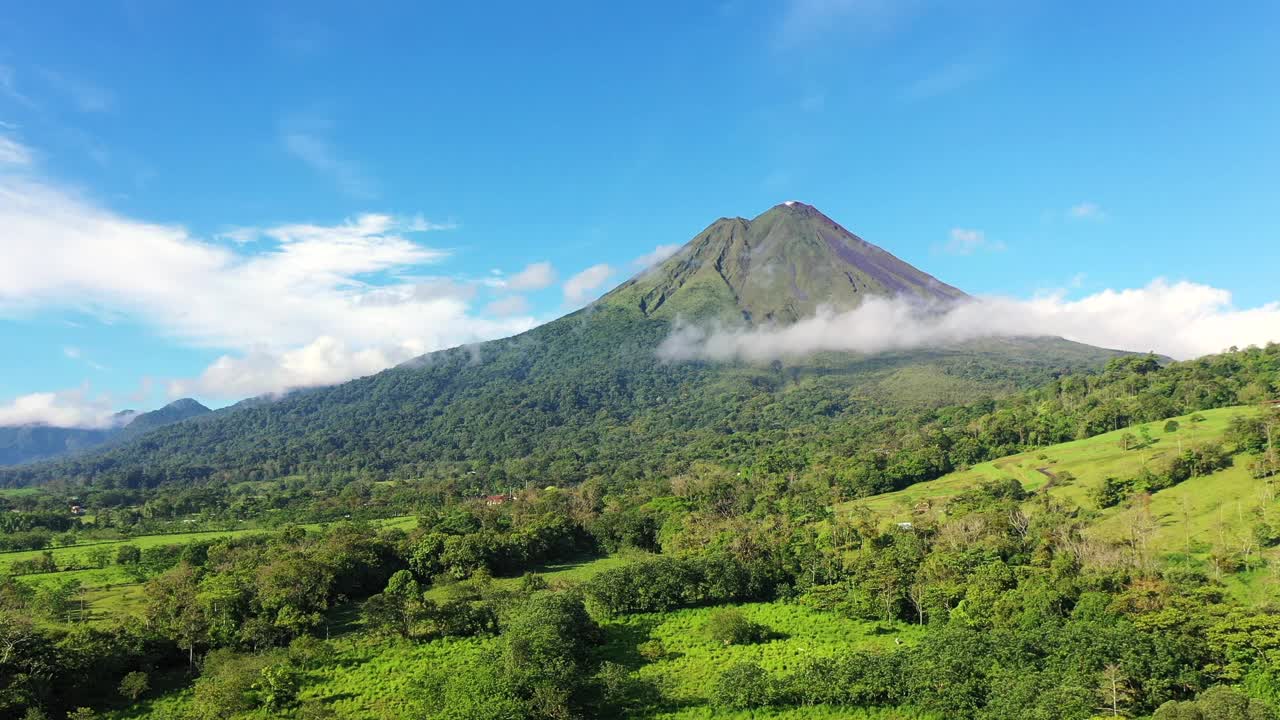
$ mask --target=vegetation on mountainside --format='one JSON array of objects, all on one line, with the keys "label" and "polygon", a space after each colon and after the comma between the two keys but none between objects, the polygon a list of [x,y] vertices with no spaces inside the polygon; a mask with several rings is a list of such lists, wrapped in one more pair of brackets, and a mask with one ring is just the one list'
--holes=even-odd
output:
[{"label": "vegetation on mountainside", "polygon": [[[1280,349],[1273,346],[1162,367],[1148,357],[1117,358],[1099,375],[1066,377],[1002,400],[886,416],[844,443],[794,439],[743,451],[741,463],[684,460],[672,474],[613,472],[558,489],[534,474],[531,489],[484,500],[440,477],[343,482],[332,475],[149,488],[80,487],[75,491],[94,519],[68,518],[60,488],[0,495],[10,537],[41,532],[58,539],[53,562],[95,549],[67,541],[101,539],[117,552],[99,572],[134,566],[146,584],[132,600],[138,614],[84,621],[77,597],[52,575],[0,578],[0,714],[36,707],[54,718],[83,706],[136,717],[455,717],[682,716],[819,711],[957,718],[1086,718],[1100,710],[1133,716],[1238,706],[1266,718],[1280,695],[1280,617],[1265,596],[1256,608],[1231,603],[1226,582],[1269,586],[1273,536],[1206,552],[1168,553],[1149,536],[1106,532],[1107,524],[1171,495],[1225,479],[1254,495],[1277,482],[1269,468],[1276,418],[1252,405],[1212,412],[1211,407],[1274,398]],[[906,528],[873,514],[834,512],[833,499],[871,495],[958,467],[1058,440],[1098,437],[999,461],[1002,475],[966,485]],[[359,521],[210,538],[161,551],[120,554],[143,529],[250,519],[262,523],[417,514],[417,524],[389,528]],[[1057,459],[1103,467],[1127,497],[1099,512],[1085,469],[1045,493],[1050,478],[1028,462]],[[1231,467],[1168,474],[1185,452],[1214,442]],[[537,569],[573,563],[592,553],[615,557],[542,576]],[[885,444],[872,453],[855,450],[874,437]],[[1028,471],[1046,478],[1040,486],[1018,482]],[[737,606],[727,620],[710,620],[726,606]]]}]

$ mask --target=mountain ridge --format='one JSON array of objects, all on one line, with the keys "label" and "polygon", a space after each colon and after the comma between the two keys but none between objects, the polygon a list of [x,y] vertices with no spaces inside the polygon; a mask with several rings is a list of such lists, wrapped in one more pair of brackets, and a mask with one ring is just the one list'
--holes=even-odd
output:
[{"label": "mountain ridge", "polygon": [[161,427],[212,412],[209,408],[191,398],[181,398],[153,411],[142,413],[126,410],[115,413],[113,418],[132,416],[127,423],[107,428],[85,428],[63,427],[37,423],[0,427],[0,466],[4,466],[52,459],[68,454],[81,452],[134,438]]}]

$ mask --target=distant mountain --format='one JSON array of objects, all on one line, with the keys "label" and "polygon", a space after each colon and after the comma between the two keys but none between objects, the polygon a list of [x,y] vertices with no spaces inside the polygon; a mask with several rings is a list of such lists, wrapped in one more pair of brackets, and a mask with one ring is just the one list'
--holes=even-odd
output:
[{"label": "distant mountain", "polygon": [[892,423],[943,405],[971,402],[1044,382],[1062,373],[1097,368],[1119,353],[1052,338],[1003,338],[946,347],[870,355],[828,353],[765,366],[701,362],[663,363],[656,353],[679,317],[745,324],[788,323],[812,313],[819,305],[850,309],[870,296],[914,298],[931,303],[963,299],[965,294],[860,239],[809,205],[787,202],[753,219],[722,219],[712,224],[667,260],[624,283],[591,306],[517,336],[427,355],[370,377],[213,413],[195,422],[172,424],[118,445],[64,460],[0,471],[0,484],[25,484],[58,478],[132,485],[200,481],[214,477],[256,479],[311,472],[341,478],[438,477],[499,488],[526,481],[567,484],[598,476],[674,473],[695,459],[744,464],[765,453],[803,454],[818,446],[849,452],[894,438]]},{"label": "distant mountain", "polygon": [[118,424],[114,427],[99,429],[66,428],[43,425],[31,425],[12,427],[0,427],[0,466],[51,459],[130,439],[167,425],[211,412],[208,408],[189,397],[171,403],[155,411],[140,414],[126,410],[115,414]]},{"label": "distant mountain", "polygon": [[118,439],[132,438],[158,428],[192,418],[201,416],[212,412],[209,408],[191,398],[184,398],[172,402],[157,410],[138,415],[120,431]]}]

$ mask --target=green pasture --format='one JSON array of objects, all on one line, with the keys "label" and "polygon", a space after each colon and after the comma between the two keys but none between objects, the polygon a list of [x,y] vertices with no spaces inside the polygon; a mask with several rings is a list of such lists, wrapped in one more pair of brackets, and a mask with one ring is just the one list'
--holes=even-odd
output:
[{"label": "green pasture", "polygon": [[747,618],[768,628],[772,637],[767,641],[755,644],[726,646],[713,640],[706,630],[708,619],[717,608],[699,608],[660,613],[631,615],[604,621],[607,643],[602,652],[610,659],[633,667],[642,662],[637,650],[641,644],[654,640],[661,641],[668,655],[656,661],[638,667],[637,676],[654,682],[669,701],[681,705],[705,705],[711,687],[722,672],[736,663],[750,661],[779,676],[794,672],[808,658],[834,655],[839,652],[859,649],[892,652],[899,644],[912,645],[923,635],[923,628],[900,623],[881,623],[856,620],[791,604],[772,602],[737,606]]}]

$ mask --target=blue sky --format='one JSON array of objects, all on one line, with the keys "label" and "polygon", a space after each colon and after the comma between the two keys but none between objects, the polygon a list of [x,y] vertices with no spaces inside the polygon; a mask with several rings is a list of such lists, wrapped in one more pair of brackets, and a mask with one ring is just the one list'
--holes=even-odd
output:
[{"label": "blue sky", "polygon": [[[1190,319],[1239,334],[1239,344],[1280,338],[1276,268],[1280,266],[1280,92],[1280,5],[1270,2],[1213,3],[822,0],[730,1],[709,3],[397,4],[253,3],[59,2],[15,4],[0,19],[0,259],[0,422],[95,423],[112,407],[153,407],[181,393],[219,405],[253,393],[344,379],[437,347],[515,332],[579,306],[631,274],[658,248],[683,243],[719,216],[753,216],[788,198],[809,202],[873,243],[973,294],[1049,298],[1076,313],[1122,301],[1137,317],[1165,313],[1136,344],[1184,356],[1221,349],[1227,335],[1205,333],[1153,348]],[[1123,327],[1083,340],[1125,346]]]}]

